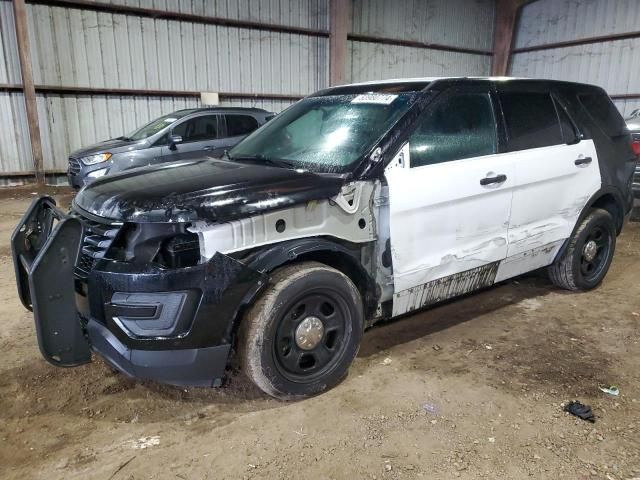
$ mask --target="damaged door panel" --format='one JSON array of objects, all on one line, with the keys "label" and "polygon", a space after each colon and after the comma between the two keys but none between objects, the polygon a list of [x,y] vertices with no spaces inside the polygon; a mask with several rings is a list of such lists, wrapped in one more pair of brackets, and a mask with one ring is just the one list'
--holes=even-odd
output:
[{"label": "damaged door panel", "polygon": [[[398,154],[403,160],[392,160],[385,174],[389,186],[390,205],[391,250],[393,262],[395,295],[393,313],[400,314],[403,308],[416,305],[399,300],[406,297],[409,289],[432,284],[436,280],[475,270],[502,260],[507,256],[508,243],[507,238],[514,182],[513,159],[498,153],[498,139],[492,98],[488,87],[455,90],[436,99],[433,106],[418,120],[418,125]],[[446,124],[442,119],[445,112],[450,118]],[[452,280],[451,288],[462,285]],[[470,103],[478,112],[469,112]],[[456,131],[464,141],[456,140]]]}]

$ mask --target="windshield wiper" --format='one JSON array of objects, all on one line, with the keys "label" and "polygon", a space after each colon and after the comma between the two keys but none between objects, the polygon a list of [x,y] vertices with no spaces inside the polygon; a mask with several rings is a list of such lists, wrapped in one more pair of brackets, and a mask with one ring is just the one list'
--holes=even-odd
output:
[{"label": "windshield wiper", "polygon": [[243,162],[250,162],[258,164],[262,164],[286,168],[296,168],[296,165],[292,162],[282,159],[268,158],[261,154],[251,155],[246,155],[232,156],[227,153],[226,157],[230,160],[234,161]]}]

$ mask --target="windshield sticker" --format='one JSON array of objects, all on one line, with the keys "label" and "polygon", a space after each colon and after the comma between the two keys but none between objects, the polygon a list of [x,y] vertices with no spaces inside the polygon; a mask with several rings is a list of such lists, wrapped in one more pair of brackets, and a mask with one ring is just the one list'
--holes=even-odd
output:
[{"label": "windshield sticker", "polygon": [[388,94],[370,93],[357,95],[350,103],[363,103],[390,105],[399,95]]}]

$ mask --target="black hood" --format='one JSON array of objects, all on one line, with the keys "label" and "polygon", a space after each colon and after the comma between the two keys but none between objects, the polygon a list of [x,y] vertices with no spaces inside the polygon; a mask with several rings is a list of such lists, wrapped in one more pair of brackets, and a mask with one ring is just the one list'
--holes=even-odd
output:
[{"label": "black hood", "polygon": [[259,165],[218,160],[196,160],[163,164],[157,166],[135,169],[100,178],[79,192],[74,201],[74,206],[94,215],[114,221],[153,222],[189,222],[197,220],[206,220],[214,222],[226,221],[309,201],[332,197],[339,193],[344,180],[340,177],[315,174],[310,172]]}]

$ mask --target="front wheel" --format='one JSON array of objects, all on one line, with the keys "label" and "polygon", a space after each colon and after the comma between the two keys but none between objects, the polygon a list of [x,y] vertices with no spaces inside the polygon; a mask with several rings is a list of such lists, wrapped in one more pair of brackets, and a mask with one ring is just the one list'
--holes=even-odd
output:
[{"label": "front wheel", "polygon": [[238,351],[243,371],[258,387],[271,396],[282,399],[297,399],[317,394],[336,385],[346,374],[358,350],[363,330],[363,309],[359,291],[350,279],[338,270],[316,262],[304,262],[281,268],[272,275],[270,287],[247,313],[240,326]]},{"label": "front wheel", "polygon": [[615,251],[616,237],[616,229],[614,221],[610,213],[601,209],[593,209],[586,216],[569,240],[569,244],[563,254],[548,269],[551,281],[556,285],[565,289],[577,291],[584,291],[592,289],[601,283],[609,269]]}]

